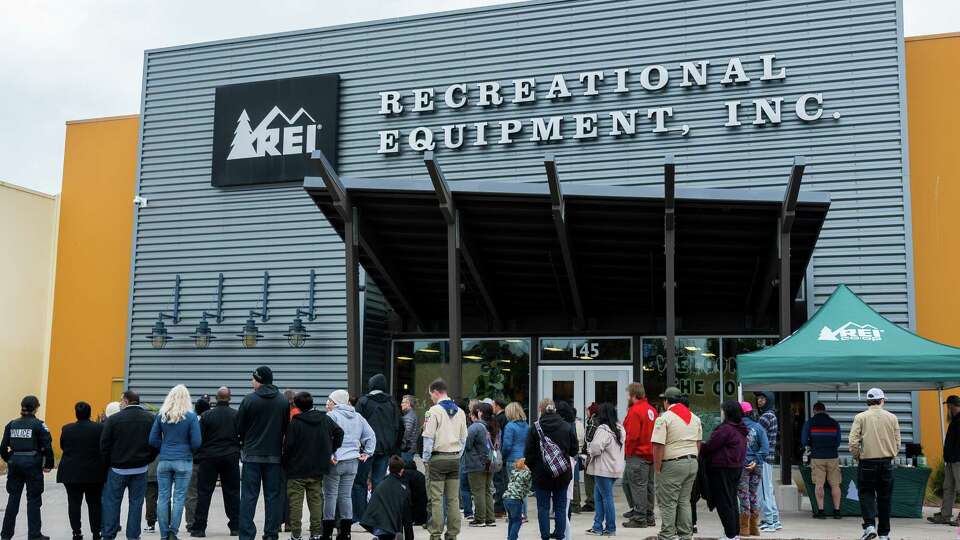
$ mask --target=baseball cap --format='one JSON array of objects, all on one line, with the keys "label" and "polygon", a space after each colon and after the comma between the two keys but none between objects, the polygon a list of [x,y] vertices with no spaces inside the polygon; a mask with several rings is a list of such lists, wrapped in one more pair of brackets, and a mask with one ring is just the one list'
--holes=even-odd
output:
[{"label": "baseball cap", "polygon": [[681,390],[676,387],[668,387],[660,395],[661,398],[674,399],[679,398],[682,394]]},{"label": "baseball cap", "polygon": [[874,400],[885,399],[885,395],[881,388],[872,388],[867,391],[866,396],[868,400]]},{"label": "baseball cap", "polygon": [[949,405],[960,406],[960,396],[955,395],[951,395],[943,402],[944,404]]}]

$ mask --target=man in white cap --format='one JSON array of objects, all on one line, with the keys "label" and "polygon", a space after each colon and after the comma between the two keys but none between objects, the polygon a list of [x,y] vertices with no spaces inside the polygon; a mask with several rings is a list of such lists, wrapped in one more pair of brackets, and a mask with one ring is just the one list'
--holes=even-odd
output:
[{"label": "man in white cap", "polygon": [[878,388],[871,388],[867,393],[867,410],[856,415],[849,436],[849,449],[852,456],[859,461],[858,486],[863,525],[861,540],[889,540],[890,524],[891,496],[893,485],[892,462],[899,452],[901,441],[900,429],[897,417],[883,408],[885,401],[884,392]]}]

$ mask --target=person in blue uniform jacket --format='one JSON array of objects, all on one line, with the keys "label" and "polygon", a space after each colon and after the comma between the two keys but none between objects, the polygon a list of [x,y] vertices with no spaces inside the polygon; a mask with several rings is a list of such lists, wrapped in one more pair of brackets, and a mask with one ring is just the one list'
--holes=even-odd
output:
[{"label": "person in blue uniform jacket", "polygon": [[50,540],[41,533],[41,509],[44,486],[43,473],[51,471],[54,465],[51,434],[43,422],[34,416],[40,404],[37,397],[30,395],[22,399],[20,417],[10,422],[5,426],[0,450],[0,457],[9,465],[6,485],[9,497],[0,534],[1,539],[12,539],[19,510],[21,496],[25,486],[27,493],[28,538],[32,540]]}]

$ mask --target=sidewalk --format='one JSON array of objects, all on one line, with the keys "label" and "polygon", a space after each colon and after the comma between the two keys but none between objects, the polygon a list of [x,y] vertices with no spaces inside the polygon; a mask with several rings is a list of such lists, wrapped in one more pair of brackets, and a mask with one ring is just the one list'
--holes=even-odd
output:
[{"label": "sidewalk", "polygon": [[[776,533],[763,533],[760,538],[783,540],[857,540],[861,530],[859,518],[815,520],[807,512],[782,514],[784,529]],[[43,511],[44,533],[55,540],[70,540],[71,534],[67,514],[66,492],[61,484],[55,484],[55,472],[46,476]],[[930,524],[921,519],[893,519],[891,539],[904,540],[954,540],[956,532],[951,527]],[[214,540],[235,540],[228,536],[219,489],[213,496],[210,513],[208,537]],[[501,519],[495,528],[476,528],[464,527],[460,540],[502,540],[506,538],[506,523]],[[700,533],[695,538],[716,539],[720,533],[719,519],[702,504],[698,508]],[[657,537],[654,529],[626,529],[619,527],[618,521],[617,540],[644,540]],[[520,540],[539,540],[539,535],[536,523],[535,502],[530,499],[531,521],[524,525],[520,533]],[[589,538],[583,532],[592,525],[592,514],[575,514],[573,520],[573,537],[579,539]],[[25,496],[19,514],[15,539],[27,539]],[[0,478],[0,508],[6,511],[5,476]],[[622,514],[627,509],[619,486],[616,490],[618,514]],[[355,526],[353,540],[369,540],[373,537]],[[429,533],[421,527],[416,527],[416,540],[429,540]],[[84,537],[90,539],[87,518],[87,509],[83,508]],[[262,526],[262,502],[255,519],[259,530]],[[159,539],[159,533],[145,534],[143,540]],[[125,525],[126,507],[125,503],[120,523]],[[183,532],[181,524],[180,539],[185,540],[190,536]],[[937,509],[927,508],[924,515],[932,515]],[[281,533],[281,540],[289,538],[289,534]],[[118,537],[125,537],[126,531]],[[308,518],[304,515],[305,525]]]}]

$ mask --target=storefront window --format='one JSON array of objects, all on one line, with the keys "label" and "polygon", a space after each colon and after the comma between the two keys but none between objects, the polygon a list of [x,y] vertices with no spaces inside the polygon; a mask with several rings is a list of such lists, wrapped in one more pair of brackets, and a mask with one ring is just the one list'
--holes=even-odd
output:
[{"label": "storefront window", "polygon": [[517,401],[527,410],[529,406],[530,341],[525,339],[505,339],[501,340],[463,340],[462,374],[463,395],[470,398],[485,399],[483,398],[501,399],[507,402]]},{"label": "storefront window", "polygon": [[417,411],[421,419],[423,412],[431,406],[428,390],[429,384],[434,380],[445,375],[446,368],[449,363],[448,344],[446,340],[420,340],[418,341],[397,341],[393,343],[394,368],[396,372],[395,396],[398,401],[405,395],[409,394],[414,396],[417,401]]},{"label": "storefront window", "polygon": [[[706,437],[719,423],[719,417],[721,389],[720,376],[720,340],[716,338],[680,337],[676,339],[676,386],[689,397],[691,410],[701,418]],[[647,393],[656,404],[656,398],[666,387],[666,359],[665,338],[646,338],[642,342],[643,362],[643,382]]]},{"label": "storefront window", "polygon": [[[770,337],[746,337],[744,338],[724,338],[722,343],[723,357],[723,376],[724,386],[723,399],[738,399],[737,373],[737,355],[757,351],[778,343],[778,338]],[[744,396],[744,399],[752,400],[752,393]]]}]

